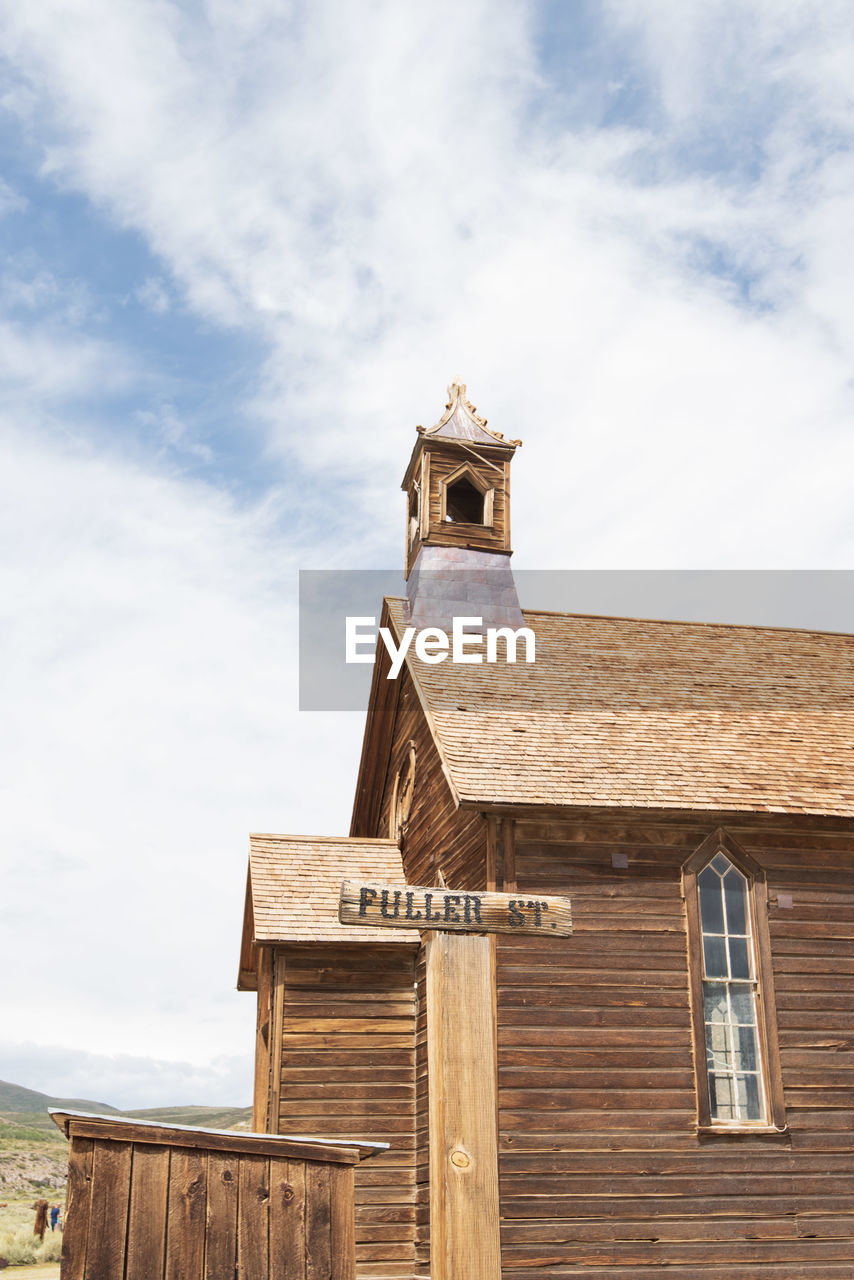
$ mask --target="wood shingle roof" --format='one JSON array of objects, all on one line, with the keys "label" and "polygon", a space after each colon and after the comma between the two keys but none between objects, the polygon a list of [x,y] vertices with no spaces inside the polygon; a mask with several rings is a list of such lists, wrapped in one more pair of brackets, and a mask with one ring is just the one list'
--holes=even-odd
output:
[{"label": "wood shingle roof", "polygon": [[402,883],[404,878],[400,852],[397,843],[393,840],[340,838],[269,834],[252,834],[250,840],[247,917],[251,906],[252,941],[260,944],[292,942],[328,942],[341,943],[413,941],[406,931],[386,928],[344,926],[338,922],[338,899],[342,880],[363,878],[390,883]]},{"label": "wood shingle roof", "polygon": [[[449,661],[427,666],[412,654],[407,660],[458,802],[475,806],[622,806],[854,816],[854,636],[772,628],[598,617],[525,611],[525,619],[538,638],[536,663],[456,665]],[[402,600],[387,601],[397,635],[407,624]]]}]

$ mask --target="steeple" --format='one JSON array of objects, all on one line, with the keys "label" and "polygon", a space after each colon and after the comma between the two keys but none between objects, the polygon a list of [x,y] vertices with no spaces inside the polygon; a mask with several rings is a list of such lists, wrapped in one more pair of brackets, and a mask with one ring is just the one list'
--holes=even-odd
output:
[{"label": "steeple", "polygon": [[417,427],[418,435],[402,485],[407,495],[406,573],[407,579],[415,565],[422,547],[433,546],[476,549],[510,556],[510,462],[521,440],[506,441],[502,435],[491,430],[466,397],[466,385],[456,378],[448,388],[448,403],[439,421],[430,428]]},{"label": "steeple", "polygon": [[402,484],[407,500],[405,567],[408,594],[415,624],[442,626],[453,613],[482,615],[485,625],[523,625],[510,567],[510,464],[520,440],[507,440],[490,428],[467,398],[465,383],[456,378],[448,388],[448,401],[441,419],[431,428],[417,427],[418,435]]}]

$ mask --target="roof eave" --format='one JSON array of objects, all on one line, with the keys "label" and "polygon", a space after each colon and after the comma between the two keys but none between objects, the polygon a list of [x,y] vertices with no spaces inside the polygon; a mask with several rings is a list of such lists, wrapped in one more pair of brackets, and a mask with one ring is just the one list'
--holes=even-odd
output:
[{"label": "roof eave", "polygon": [[256,991],[258,984],[256,954],[256,941],[254,935],[254,916],[251,881],[251,863],[247,868],[246,888],[237,983],[237,991]]},{"label": "roof eave", "polygon": [[492,799],[475,795],[461,795],[459,809],[469,812],[479,812],[488,817],[511,817],[519,819],[562,818],[570,819],[581,816],[604,817],[633,814],[665,820],[678,820],[705,819],[711,815],[728,822],[781,818],[808,821],[824,821],[849,825],[854,819],[854,814],[837,810],[775,805],[755,805],[750,807],[730,808],[707,805],[680,805],[644,804],[636,800],[593,803],[578,801],[563,804]]}]

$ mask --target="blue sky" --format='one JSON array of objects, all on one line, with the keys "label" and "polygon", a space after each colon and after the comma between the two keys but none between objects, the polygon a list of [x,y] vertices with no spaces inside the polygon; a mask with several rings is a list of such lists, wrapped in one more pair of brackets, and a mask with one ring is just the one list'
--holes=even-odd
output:
[{"label": "blue sky", "polygon": [[48,0],[0,6],[0,177],[0,534],[2,541],[3,844],[10,866],[4,879],[3,972],[27,954],[26,980],[8,996],[0,1074],[55,1093],[75,1092],[118,1104],[249,1099],[253,999],[233,993],[248,830],[346,832],[358,753],[361,718],[296,711],[296,578],[299,568],[393,568],[401,562],[401,479],[417,424],[436,421],[454,375],[496,429],[525,441],[514,465],[514,562],[519,569],[851,569],[853,556],[852,471],[854,16],[838,0],[711,0],[703,6],[652,0],[344,5],[343,0]]}]

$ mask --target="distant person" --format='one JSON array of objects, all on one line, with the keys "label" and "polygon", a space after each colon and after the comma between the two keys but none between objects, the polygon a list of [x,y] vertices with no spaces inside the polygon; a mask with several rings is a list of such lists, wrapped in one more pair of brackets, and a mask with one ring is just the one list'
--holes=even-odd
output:
[{"label": "distant person", "polygon": [[50,1224],[52,1232],[56,1230],[58,1224],[60,1213],[60,1209],[59,1205],[53,1205],[50,1210]]},{"label": "distant person", "polygon": [[47,1221],[49,1202],[45,1199],[38,1199],[33,1206],[36,1211],[35,1223],[33,1233],[43,1241],[47,1225]]}]

